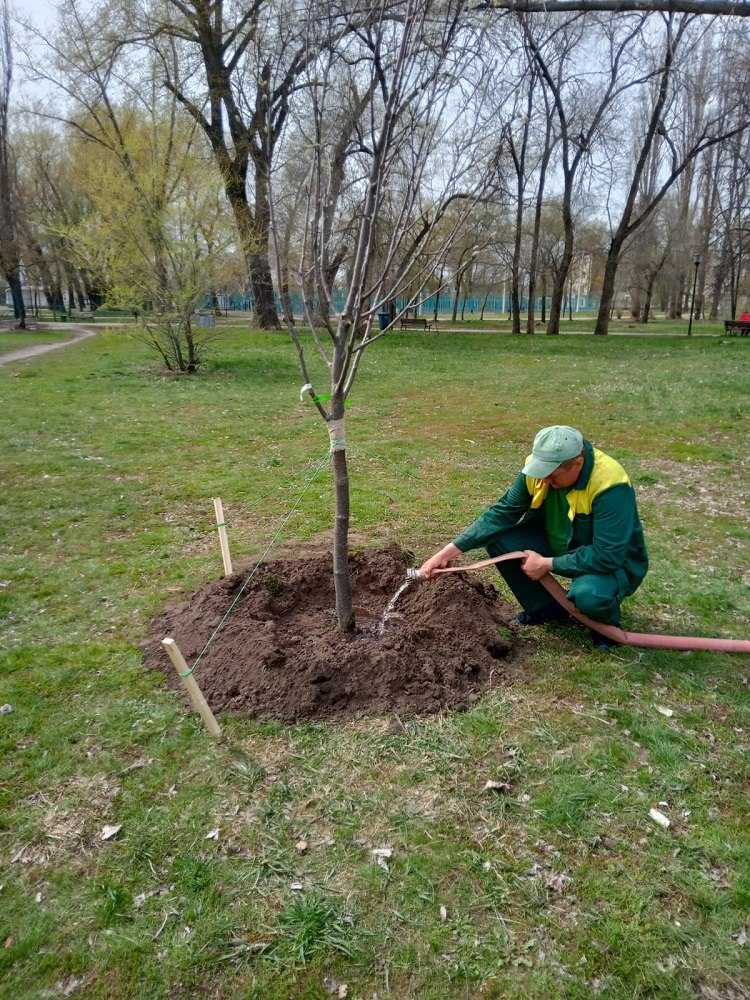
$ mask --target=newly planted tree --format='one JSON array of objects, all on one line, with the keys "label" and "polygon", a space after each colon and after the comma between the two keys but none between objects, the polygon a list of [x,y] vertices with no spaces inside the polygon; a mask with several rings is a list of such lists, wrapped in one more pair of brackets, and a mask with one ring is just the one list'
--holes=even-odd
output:
[{"label": "newly planted tree", "polygon": [[[439,3],[404,0],[381,10],[356,32],[341,34],[340,26],[331,20],[328,44],[314,43],[324,54],[312,63],[304,109],[307,122],[309,169],[305,184],[302,263],[314,273],[297,275],[312,342],[328,375],[325,397],[315,389],[306,353],[308,343],[292,323],[287,325],[297,350],[305,390],[328,427],[335,484],[335,523],[333,553],[336,611],[341,631],[355,628],[348,557],[350,498],[345,409],[364,352],[390,329],[399,317],[428,297],[430,280],[436,274],[473,208],[484,195],[489,175],[478,134],[478,117],[471,113],[472,101],[483,85],[481,67],[469,57],[478,49],[482,34],[466,17],[462,0]],[[341,217],[354,222],[352,243],[344,262],[348,282],[343,309],[333,318],[331,302],[336,269],[332,265]],[[349,138],[332,161],[327,138],[334,120]],[[453,206],[451,227],[439,228],[449,206]],[[389,315],[386,329],[378,329],[377,316]],[[277,248],[282,239],[271,219]],[[310,25],[310,33],[321,31],[320,22]],[[322,307],[316,310],[312,295],[319,297]]]}]

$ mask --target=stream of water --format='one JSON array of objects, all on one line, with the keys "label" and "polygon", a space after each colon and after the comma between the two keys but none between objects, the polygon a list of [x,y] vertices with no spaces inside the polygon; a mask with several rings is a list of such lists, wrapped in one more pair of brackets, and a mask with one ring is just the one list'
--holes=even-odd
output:
[{"label": "stream of water", "polygon": [[378,634],[382,636],[384,632],[388,620],[392,615],[397,602],[400,596],[411,584],[416,581],[412,578],[407,578],[400,586],[386,607],[378,626]]}]

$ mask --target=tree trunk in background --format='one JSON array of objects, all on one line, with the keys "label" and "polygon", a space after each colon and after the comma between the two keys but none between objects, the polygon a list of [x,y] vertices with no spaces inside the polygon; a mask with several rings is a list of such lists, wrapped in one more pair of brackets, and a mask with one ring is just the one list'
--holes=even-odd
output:
[{"label": "tree trunk in background", "polygon": [[511,270],[511,297],[512,331],[513,335],[520,335],[520,266],[523,220],[523,203],[525,180],[524,172],[525,168],[525,157],[526,135],[528,131],[528,123],[525,129],[524,141],[520,161],[516,161],[515,152],[514,157],[517,173],[517,193],[516,216],[514,239],[514,246]]},{"label": "tree trunk in background", "polygon": [[569,322],[573,322],[573,283],[572,274],[571,274],[568,281],[568,316]]},{"label": "tree trunk in background", "polygon": [[595,335],[606,335],[608,331],[608,325],[615,303],[615,283],[620,256],[621,246],[612,241],[609,250],[604,273],[600,303],[595,330]]},{"label": "tree trunk in background", "polygon": [[[265,243],[262,230],[258,229],[247,199],[244,175],[235,171],[230,171],[224,178],[225,193],[232,209],[248,274],[253,300],[254,315],[260,327],[266,329],[278,329],[279,325],[273,293],[273,286],[268,257],[269,217],[266,213]],[[266,192],[266,210],[268,205]]]},{"label": "tree trunk in background", "polygon": [[279,329],[280,325],[276,308],[272,275],[269,260],[270,238],[270,210],[268,192],[268,169],[264,157],[254,161],[255,194],[254,221],[255,248],[250,257],[249,273],[254,299],[254,312],[257,323],[263,329]]},{"label": "tree trunk in background", "polygon": [[631,300],[630,309],[631,318],[636,321],[640,321],[642,315],[641,288],[636,279],[636,281],[631,287],[629,291]]},{"label": "tree trunk in background", "polygon": [[18,268],[9,271],[4,269],[6,280],[10,288],[13,304],[14,316],[18,323],[18,328],[22,329],[26,329],[26,311],[20,278],[20,272]]},{"label": "tree trunk in background", "polygon": [[650,314],[653,288],[656,277],[655,274],[648,279],[641,315],[641,322],[646,325],[650,319]]},{"label": "tree trunk in background", "polygon": [[457,320],[458,305],[463,274],[460,263],[455,276],[454,295],[454,299],[452,313],[452,321],[454,324]]},{"label": "tree trunk in background", "polygon": [[705,307],[708,264],[712,231],[716,214],[716,209],[718,197],[718,186],[715,166],[718,166],[718,155],[716,150],[713,146],[704,156],[702,183],[703,193],[703,202],[700,227],[701,234],[699,251],[701,258],[696,295],[696,317],[705,318]]},{"label": "tree trunk in background", "polygon": [[547,336],[558,335],[560,331],[560,321],[567,277],[572,262],[574,245],[574,231],[572,214],[569,199],[564,199],[562,212],[565,231],[565,238],[563,254],[555,273],[551,298],[549,318],[546,331]]},{"label": "tree trunk in background", "polygon": [[517,264],[514,253],[514,261],[511,273],[511,301],[512,333],[515,335],[520,335],[520,305],[519,282]]},{"label": "tree trunk in background", "polygon": [[279,287],[279,293],[282,305],[283,314],[287,322],[293,326],[295,323],[291,298],[289,288],[289,258],[291,241],[292,225],[296,220],[296,211],[290,211],[286,221],[282,245],[278,263],[279,271],[278,277]]},{"label": "tree trunk in background", "polygon": [[728,244],[726,234],[722,240],[720,256],[718,262],[714,268],[711,303],[709,317],[712,320],[717,320],[728,269]]},{"label": "tree trunk in background", "polygon": [[[526,331],[528,335],[533,335],[535,331],[535,315],[536,281],[542,209],[548,164],[553,150],[551,115],[548,111],[546,128],[544,152],[540,166],[540,173],[536,196],[533,232],[530,253],[527,318],[527,326]],[[546,317],[542,316],[542,324]]]},{"label": "tree trunk in background", "polygon": [[435,296],[435,304],[433,318],[433,323],[438,321],[439,302],[439,298],[443,284],[444,270],[444,262],[441,266],[437,290]]}]

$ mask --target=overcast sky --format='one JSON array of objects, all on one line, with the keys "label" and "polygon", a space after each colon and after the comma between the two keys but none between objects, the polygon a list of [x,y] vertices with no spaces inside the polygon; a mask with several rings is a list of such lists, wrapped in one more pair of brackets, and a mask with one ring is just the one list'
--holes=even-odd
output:
[{"label": "overcast sky", "polygon": [[22,17],[26,17],[30,19],[39,26],[44,26],[51,25],[54,21],[56,10],[56,4],[48,0],[11,0],[11,6],[14,13]]}]

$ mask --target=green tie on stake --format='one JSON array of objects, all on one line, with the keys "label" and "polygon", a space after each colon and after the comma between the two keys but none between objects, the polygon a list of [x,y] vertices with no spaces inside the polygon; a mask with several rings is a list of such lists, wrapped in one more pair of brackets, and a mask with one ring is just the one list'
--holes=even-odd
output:
[{"label": "green tie on stake", "polygon": [[210,735],[216,738],[221,737],[221,730],[217,721],[196,681],[192,671],[188,666],[175,640],[169,637],[162,639],[162,644],[169,656],[194,708],[200,715]]}]

